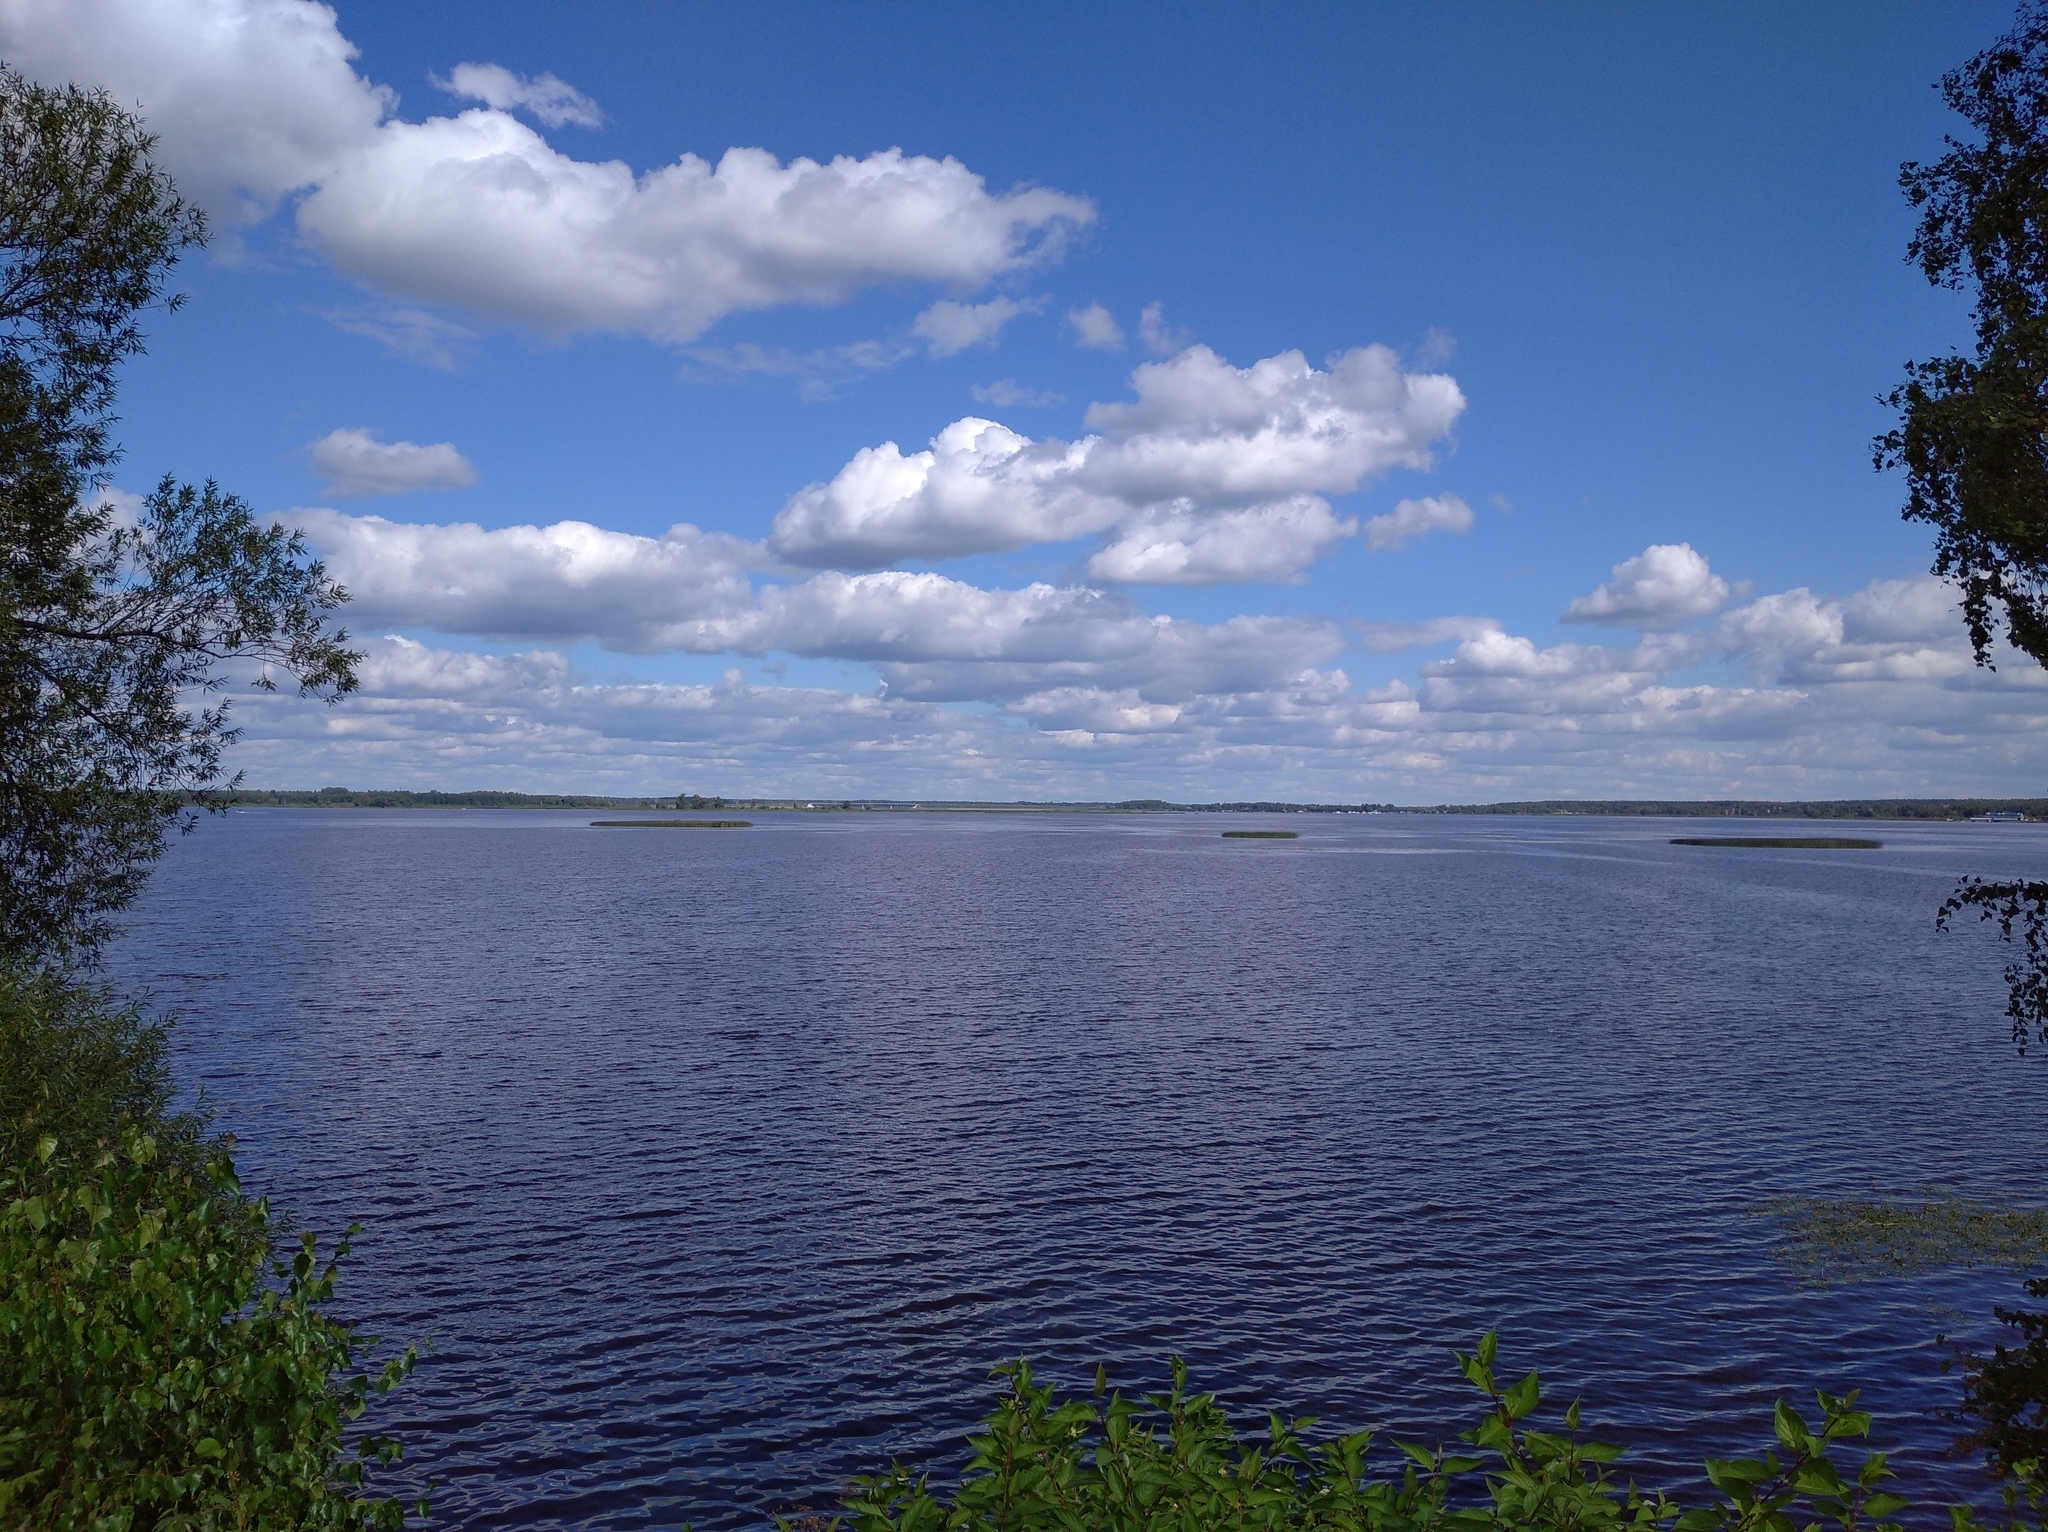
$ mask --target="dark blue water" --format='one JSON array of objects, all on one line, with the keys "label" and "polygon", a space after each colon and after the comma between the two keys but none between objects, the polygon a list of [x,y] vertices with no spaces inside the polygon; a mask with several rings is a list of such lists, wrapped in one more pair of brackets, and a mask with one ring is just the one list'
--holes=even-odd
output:
[{"label": "dark blue water", "polygon": [[167,858],[113,968],[180,1012],[178,1060],[241,1138],[245,1179],[321,1231],[364,1223],[339,1306],[387,1338],[433,1337],[433,1354],[385,1411],[448,1526],[479,1527],[754,1526],[898,1455],[951,1469],[999,1360],[1027,1353],[1057,1379],[1156,1385],[1172,1352],[1230,1401],[1433,1437],[1469,1408],[1446,1351],[1498,1323],[1508,1366],[1536,1366],[1659,1477],[1767,1439],[1771,1399],[1861,1384],[1915,1494],[1976,1494],[1977,1470],[1943,1455],[1955,1392],[1936,1333],[1978,1335],[2018,1278],[1992,1271],[1801,1289],[1756,1205],[1774,1196],[1949,1188],[2034,1199],[2048,1183],[2041,1061],[2012,1056],[1991,937],[1934,934],[1930,914],[1960,871],[2040,873],[2048,833],[2031,827],[1882,827],[1879,853],[1718,851],[1668,845],[1699,821],[1312,817],[1296,842],[1223,841],[1218,816],[763,815],[745,832],[607,832],[560,813],[246,811],[206,824]]}]

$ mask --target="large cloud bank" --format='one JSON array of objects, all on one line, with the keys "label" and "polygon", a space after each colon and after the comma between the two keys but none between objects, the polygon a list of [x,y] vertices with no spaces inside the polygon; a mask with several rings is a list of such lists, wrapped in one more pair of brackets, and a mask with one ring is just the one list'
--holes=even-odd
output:
[{"label": "large cloud bank", "polygon": [[[2048,677],[2017,660],[1992,673],[1973,666],[1948,587],[1930,578],[1880,582],[1846,596],[1787,589],[1671,625],[1671,604],[1644,601],[1633,644],[1539,643],[1483,616],[1343,625],[1316,617],[1240,617],[1209,623],[1149,616],[1117,594],[1079,585],[989,589],[927,571],[761,576],[764,549],[684,525],[645,539],[572,522],[541,528],[418,527],[318,511],[294,515],[359,597],[353,616],[374,634],[383,625],[542,645],[514,655],[464,652],[409,638],[371,638],[363,701],[320,715],[257,699],[251,770],[340,780],[446,782],[462,769],[507,782],[615,781],[643,791],[679,781],[730,791],[1017,795],[1450,799],[1569,795],[1817,796],[1838,793],[2008,791],[2043,758]],[[740,662],[715,683],[618,682],[585,676],[555,647],[592,641],[639,652],[728,655]],[[750,666],[775,654],[856,668],[864,688],[768,684]],[[1346,657],[1435,647],[1410,672],[1376,684],[1354,681]],[[1650,548],[1637,569],[1681,566]],[[1685,588],[1719,595],[1703,556],[1706,577]]]},{"label": "large cloud bank", "polygon": [[95,84],[140,107],[178,184],[231,227],[264,217],[295,193],[298,229],[340,269],[389,295],[440,302],[554,333],[604,329],[689,341],[724,314],[796,302],[835,302],[870,284],[909,279],[971,290],[1006,272],[1057,257],[1066,236],[1096,217],[1087,200],[1033,186],[996,194],[960,162],[892,151],[784,163],[762,148],[729,148],[714,162],[686,153],[676,163],[639,174],[620,161],[587,161],[559,152],[513,112],[529,111],[545,124],[595,124],[599,106],[552,75],[529,81],[495,65],[463,63],[445,85],[485,105],[412,123],[397,116],[396,94],[359,76],[333,10],[312,0],[0,0],[0,55],[34,79]]}]

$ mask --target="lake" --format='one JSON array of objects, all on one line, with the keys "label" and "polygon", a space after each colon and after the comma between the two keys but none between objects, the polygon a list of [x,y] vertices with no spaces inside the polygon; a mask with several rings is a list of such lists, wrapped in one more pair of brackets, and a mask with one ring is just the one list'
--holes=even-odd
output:
[{"label": "lake", "polygon": [[[1431,1438],[1474,1415],[1448,1352],[1498,1324],[1504,1372],[1535,1366],[1652,1480],[1697,1475],[1699,1458],[1766,1446],[1771,1400],[1860,1385],[1914,1495],[1981,1494],[1981,1473],[1944,1453],[1957,1390],[1936,1335],[1988,1336],[1989,1305],[2021,1295],[2012,1273],[1960,1272],[1815,1289],[1797,1284],[1758,1205],[1774,1197],[1950,1189],[2037,1201],[2044,1182],[2042,1062],[2009,1046],[1997,941],[1986,930],[1937,935],[1931,914],[1960,872],[2041,875],[2048,834],[2034,825],[1793,825],[1763,833],[1877,835],[1882,851],[1730,850],[1669,845],[1713,821],[1415,816],[757,814],[746,831],[608,831],[561,812],[250,810],[209,820],[168,854],[109,969],[175,1011],[179,1078],[206,1089],[237,1136],[244,1180],[326,1236],[362,1221],[336,1307],[391,1341],[432,1336],[433,1352],[378,1417],[407,1441],[409,1482],[438,1481],[435,1522],[469,1528],[755,1527],[899,1456],[951,1471],[1007,1357],[1082,1389],[1100,1361],[1128,1392],[1161,1385],[1170,1353],[1230,1403]],[[1222,838],[1243,828],[1297,829],[1288,842]]]}]

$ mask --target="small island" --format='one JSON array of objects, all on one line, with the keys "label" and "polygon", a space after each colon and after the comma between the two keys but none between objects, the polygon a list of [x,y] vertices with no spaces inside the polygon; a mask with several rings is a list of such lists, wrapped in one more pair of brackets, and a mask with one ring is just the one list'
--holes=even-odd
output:
[{"label": "small island", "polygon": [[1222,833],[1223,838],[1256,839],[1291,839],[1298,838],[1298,832],[1279,830],[1229,830]]},{"label": "small island", "polygon": [[1686,837],[1672,839],[1671,845],[1722,847],[1743,847],[1773,849],[1881,849],[1884,843],[1876,839],[1845,837]]},{"label": "small island", "polygon": [[752,827],[752,821],[743,820],[659,819],[641,819],[637,820],[608,820],[591,822],[591,827],[608,828],[697,828],[724,829]]}]

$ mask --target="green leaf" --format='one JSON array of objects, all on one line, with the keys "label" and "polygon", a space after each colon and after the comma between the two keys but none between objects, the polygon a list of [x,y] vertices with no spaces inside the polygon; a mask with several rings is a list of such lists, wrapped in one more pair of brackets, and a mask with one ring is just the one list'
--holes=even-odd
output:
[{"label": "green leaf", "polygon": [[1530,1414],[1536,1407],[1540,1398],[1540,1381],[1538,1372],[1532,1371],[1506,1392],[1503,1399],[1503,1405],[1511,1417],[1518,1420]]},{"label": "green leaf", "polygon": [[1802,1417],[1782,1400],[1776,1403],[1773,1420],[1774,1433],[1779,1441],[1787,1450],[1796,1452],[1805,1450],[1810,1434]]},{"label": "green leaf", "polygon": [[1734,1493],[1735,1489],[1751,1487],[1771,1477],[1771,1470],[1767,1464],[1756,1460],[1723,1460],[1707,1458],[1704,1466],[1711,1482],[1725,1493]]}]

